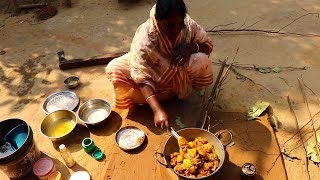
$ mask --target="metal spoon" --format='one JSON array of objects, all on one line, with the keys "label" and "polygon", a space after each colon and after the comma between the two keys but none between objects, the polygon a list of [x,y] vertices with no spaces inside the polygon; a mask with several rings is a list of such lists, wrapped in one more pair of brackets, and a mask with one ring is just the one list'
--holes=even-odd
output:
[{"label": "metal spoon", "polygon": [[179,142],[179,138],[181,138],[177,133],[172,127],[170,127],[170,131],[173,137],[175,137]]},{"label": "metal spoon", "polygon": [[[177,134],[177,132],[171,127],[170,126],[171,131],[170,129],[172,136],[176,138],[178,142],[179,147],[181,143],[180,144],[181,140],[185,140],[185,141],[187,140],[183,137]],[[186,154],[189,159],[191,159],[191,157],[188,153]]]}]

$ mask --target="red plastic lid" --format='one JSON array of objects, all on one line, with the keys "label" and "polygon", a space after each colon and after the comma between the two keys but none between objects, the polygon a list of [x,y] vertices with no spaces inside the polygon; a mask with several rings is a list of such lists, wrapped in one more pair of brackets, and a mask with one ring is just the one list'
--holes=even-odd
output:
[{"label": "red plastic lid", "polygon": [[33,171],[36,176],[45,176],[49,174],[54,168],[54,166],[53,161],[49,158],[42,158],[38,160],[33,166]]}]

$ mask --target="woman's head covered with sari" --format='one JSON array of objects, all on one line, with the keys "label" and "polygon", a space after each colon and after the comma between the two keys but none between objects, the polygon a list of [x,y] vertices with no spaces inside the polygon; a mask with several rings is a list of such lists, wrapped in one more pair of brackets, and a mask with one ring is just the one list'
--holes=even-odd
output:
[{"label": "woman's head covered with sari", "polygon": [[187,14],[187,9],[185,4],[183,0],[157,0],[156,8],[155,13],[155,18],[157,22],[157,24],[162,33],[166,35],[177,35],[184,27],[185,26],[184,19]]}]

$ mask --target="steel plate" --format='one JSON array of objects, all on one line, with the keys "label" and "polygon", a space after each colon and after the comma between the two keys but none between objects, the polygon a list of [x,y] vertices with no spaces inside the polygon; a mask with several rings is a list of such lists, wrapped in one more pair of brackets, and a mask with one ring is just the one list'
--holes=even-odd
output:
[{"label": "steel plate", "polygon": [[116,142],[121,149],[126,150],[131,150],[137,148],[142,145],[145,139],[145,133],[140,129],[136,127],[132,126],[126,126],[128,127],[121,128],[116,134],[115,138]]},{"label": "steel plate", "polygon": [[71,91],[60,91],[62,92],[57,92],[52,94],[47,97],[43,104],[43,109],[46,114],[59,110],[68,110],[73,111],[78,105],[80,101],[79,97],[73,92]]}]

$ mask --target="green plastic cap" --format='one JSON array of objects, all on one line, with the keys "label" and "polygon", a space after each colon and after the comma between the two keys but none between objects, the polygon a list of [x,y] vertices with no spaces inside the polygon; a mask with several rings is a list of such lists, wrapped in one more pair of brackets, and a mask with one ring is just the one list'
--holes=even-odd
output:
[{"label": "green plastic cap", "polygon": [[92,156],[95,158],[93,159],[100,160],[104,157],[104,153],[99,149],[95,149],[97,150],[93,151]]}]

